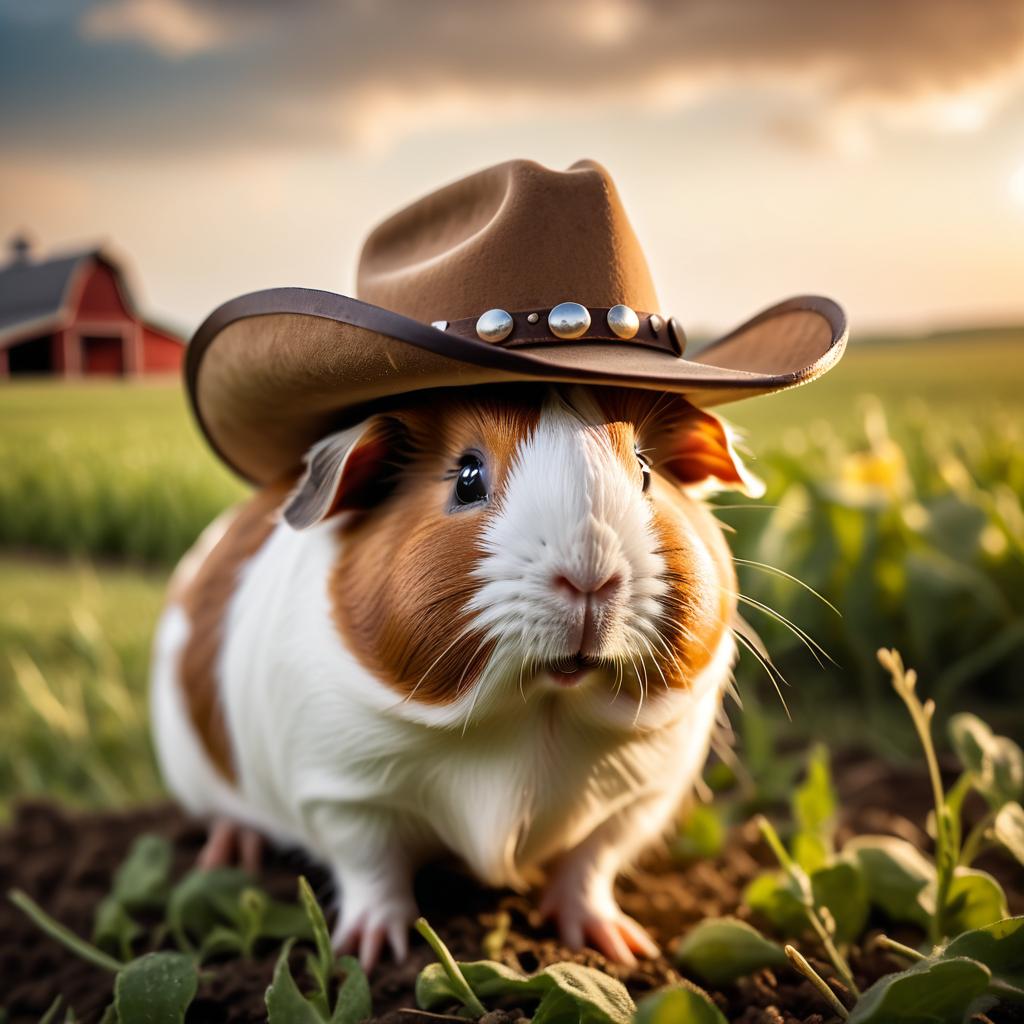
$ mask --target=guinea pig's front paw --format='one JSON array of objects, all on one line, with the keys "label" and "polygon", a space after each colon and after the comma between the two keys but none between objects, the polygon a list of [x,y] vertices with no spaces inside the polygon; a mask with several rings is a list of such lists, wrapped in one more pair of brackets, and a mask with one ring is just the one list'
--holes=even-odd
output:
[{"label": "guinea pig's front paw", "polygon": [[362,966],[367,972],[377,964],[386,939],[396,963],[403,963],[408,954],[409,930],[418,915],[417,906],[411,897],[395,897],[372,900],[367,895],[343,892],[341,912],[332,937],[333,947],[340,953],[357,953]]},{"label": "guinea pig's front paw", "polygon": [[648,958],[657,958],[661,954],[659,948],[639,923],[620,910],[611,891],[611,886],[581,887],[570,883],[568,879],[555,879],[549,884],[539,909],[544,920],[555,918],[562,940],[570,948],[578,949],[589,944],[611,961],[631,966],[636,964],[635,953]]}]

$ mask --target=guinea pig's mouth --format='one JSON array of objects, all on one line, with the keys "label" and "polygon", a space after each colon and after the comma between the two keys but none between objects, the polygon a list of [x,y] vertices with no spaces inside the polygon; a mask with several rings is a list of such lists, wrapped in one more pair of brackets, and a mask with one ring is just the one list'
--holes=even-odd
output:
[{"label": "guinea pig's mouth", "polygon": [[567,688],[573,687],[591,670],[599,666],[603,663],[601,659],[591,657],[579,652],[574,655],[555,659],[546,666],[547,671],[557,685]]}]

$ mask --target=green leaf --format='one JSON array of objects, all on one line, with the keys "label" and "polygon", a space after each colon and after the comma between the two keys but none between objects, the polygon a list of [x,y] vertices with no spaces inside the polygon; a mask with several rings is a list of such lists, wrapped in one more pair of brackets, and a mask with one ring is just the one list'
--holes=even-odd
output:
[{"label": "green leaf", "polygon": [[146,834],[138,837],[133,844],[128,855],[114,875],[111,896],[130,911],[163,908],[167,899],[172,857],[171,843],[159,836]]},{"label": "green leaf", "polygon": [[[59,994],[53,1001],[37,1024],[54,1024],[63,1001],[64,1000]],[[6,1012],[4,1012],[2,1020],[6,1023]]]},{"label": "green leaf", "polygon": [[841,860],[813,872],[811,879],[815,905],[827,907],[836,923],[835,938],[842,943],[851,942],[861,935],[866,925],[869,913],[869,905],[867,888],[862,871],[857,863]]},{"label": "green leaf", "polygon": [[998,808],[1007,802],[1024,800],[1024,751],[1010,738],[995,735],[986,723],[976,716],[962,712],[951,717],[949,729],[951,741],[964,767],[975,775],[977,787],[993,808]]},{"label": "green leaf", "polygon": [[311,942],[314,941],[314,930],[304,907],[297,904],[268,899],[264,907],[259,934],[261,938],[281,941],[293,937]]},{"label": "green leaf", "polygon": [[[998,881],[988,873],[975,869],[958,867],[951,882],[943,922],[945,933],[954,936],[966,931],[984,927],[1009,916],[1005,895]],[[930,887],[922,897],[926,906],[930,906],[929,900],[934,901],[933,893]]]},{"label": "green leaf", "polygon": [[[545,1024],[554,1024],[564,1018],[582,1024],[630,1024],[635,1007],[626,989],[620,982],[601,971],[571,963],[555,964],[530,977],[492,960],[457,964],[471,991],[481,1002],[496,996],[513,995],[542,1002],[533,1020]],[[416,1002],[421,1009],[432,1010],[463,1000],[440,963],[432,963],[421,971],[416,983]]]},{"label": "green leaf", "polygon": [[921,903],[922,894],[928,885],[934,885],[936,878],[935,868],[917,848],[905,840],[889,836],[859,836],[849,841],[844,848],[844,857],[850,857],[860,868],[864,881],[869,902],[878,907],[892,920],[911,922],[926,928],[931,914]]},{"label": "green leaf", "polygon": [[289,939],[285,943],[278,958],[271,983],[266,992],[265,1001],[268,1013],[268,1024],[324,1024],[326,1019],[300,992],[292,976],[289,964],[289,956],[295,940]]},{"label": "green leaf", "polygon": [[206,870],[192,870],[171,891],[167,904],[167,922],[181,949],[192,951],[192,938],[200,942],[215,926],[227,924],[237,929],[240,923],[239,898],[244,890],[251,885],[251,877],[241,869],[223,867]]},{"label": "green leaf", "polygon": [[132,944],[143,931],[127,913],[122,903],[112,896],[108,896],[98,905],[95,913],[92,940],[98,947],[118,956],[126,962],[132,959]]},{"label": "green leaf", "polygon": [[639,1003],[634,1024],[727,1024],[726,1018],[702,991],[681,986],[672,986],[657,991],[647,996]]},{"label": "green leaf", "polygon": [[685,863],[696,860],[716,857],[724,847],[726,831],[718,810],[710,805],[698,804],[693,807],[682,822],[678,833],[671,843],[671,853],[676,860]]},{"label": "green leaf", "polygon": [[1002,802],[1017,801],[1024,799],[1024,750],[1009,737],[996,736],[990,751],[992,761],[993,791]]},{"label": "green leaf", "polygon": [[269,902],[269,897],[260,890],[252,887],[248,887],[240,893],[238,901],[239,921],[239,932],[244,955],[251,956],[256,942],[261,932],[261,928],[266,908]]},{"label": "green leaf", "polygon": [[794,859],[807,871],[813,871],[827,863],[832,854],[834,825],[837,802],[830,775],[828,751],[824,745],[818,744],[813,749],[808,762],[806,778],[795,791],[792,804],[797,827],[793,850]]},{"label": "green leaf", "polygon": [[338,957],[337,964],[345,973],[346,977],[340,988],[333,1013],[330,1019],[331,1024],[358,1024],[372,1016],[372,1003],[371,994],[367,978],[358,960],[350,956]]},{"label": "green leaf", "polygon": [[993,826],[993,832],[996,840],[1004,846],[1017,860],[1020,864],[1024,865],[1024,809],[1018,802],[1012,802],[1004,805],[997,814]]},{"label": "green leaf", "polygon": [[8,892],[9,900],[31,919],[35,925],[78,957],[105,970],[116,972],[124,968],[124,963],[87,942],[51,916],[37,903],[21,890],[13,889]]},{"label": "green leaf", "polygon": [[[550,982],[538,976],[531,978],[524,974],[495,961],[477,961],[459,964],[462,973],[473,992],[483,1001],[495,995],[532,994],[539,998],[551,987]],[[435,962],[426,966],[417,977],[415,988],[416,1005],[423,1010],[433,1010],[461,1000],[442,965]]]},{"label": "green leaf", "polygon": [[966,932],[951,941],[942,953],[942,957],[965,957],[978,961],[990,969],[994,981],[1005,987],[1001,994],[1019,1000],[1024,999],[1024,917],[1019,916],[1002,920],[981,928]]},{"label": "green leaf", "polygon": [[720,986],[767,967],[785,967],[789,962],[781,947],[767,939],[753,927],[742,921],[728,917],[703,920],[685,935],[674,952],[674,959],[680,967],[711,985]]},{"label": "green leaf", "polygon": [[990,979],[989,969],[974,960],[962,958],[922,961],[905,971],[883,977],[869,988],[858,1001],[848,1020],[848,1024],[961,1024],[971,1003],[987,989]]},{"label": "green leaf", "polygon": [[204,963],[210,958],[223,955],[238,955],[244,952],[244,942],[242,936],[235,930],[222,926],[214,926],[203,938],[198,953],[199,963]]},{"label": "green leaf", "polygon": [[832,844],[824,837],[815,833],[803,832],[798,832],[793,835],[791,842],[792,858],[805,872],[813,872],[826,866],[832,858],[834,852]]},{"label": "green leaf", "polygon": [[198,974],[194,960],[185,954],[173,952],[148,953],[129,964],[119,972],[115,981],[114,1003],[119,1020],[125,1024],[183,1024],[186,1012],[194,997],[198,986]]},{"label": "green leaf", "polygon": [[963,767],[980,778],[985,770],[985,751],[993,736],[989,726],[976,716],[968,713],[961,713],[951,716],[948,727],[949,736],[954,749]]},{"label": "green leaf", "polygon": [[304,876],[300,876],[298,884],[300,900],[311,931],[316,948],[316,957],[310,960],[310,969],[318,983],[318,1001],[326,1012],[330,976],[333,968],[334,958],[329,933],[322,910],[310,885]]},{"label": "green leaf", "polygon": [[[631,1024],[636,1010],[634,1002],[622,983],[601,971],[573,963],[557,963],[546,968],[541,974],[551,980],[560,992],[574,1003],[574,1019],[583,1024]],[[534,1019],[539,1024],[539,1013]]]},{"label": "green leaf", "polygon": [[788,875],[781,871],[765,873],[756,877],[746,888],[743,895],[744,903],[767,919],[780,934],[794,936],[801,934],[808,927],[805,908]]}]

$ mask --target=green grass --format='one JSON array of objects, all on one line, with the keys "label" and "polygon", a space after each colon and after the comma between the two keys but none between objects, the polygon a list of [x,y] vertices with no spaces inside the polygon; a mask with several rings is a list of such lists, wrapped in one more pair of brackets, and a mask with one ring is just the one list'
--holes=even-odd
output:
[{"label": "green grass", "polygon": [[856,436],[863,423],[862,406],[864,396],[874,396],[887,412],[896,438],[902,439],[905,428],[916,430],[921,419],[935,423],[988,421],[1024,427],[1024,328],[991,338],[988,334],[963,334],[960,340],[922,341],[852,345],[838,367],[812,385],[723,407],[722,412],[745,431],[749,447],[756,453],[782,442],[795,430],[822,428],[848,439]]},{"label": "green grass", "polygon": [[25,547],[104,558],[113,557],[149,564],[172,565],[207,522],[246,491],[210,454],[188,415],[180,388],[176,385],[74,384],[4,385],[0,407],[0,546]]},{"label": "green grass", "polygon": [[13,795],[45,795],[75,804],[114,805],[151,797],[160,791],[148,737],[146,691],[150,641],[162,601],[164,580],[137,570],[61,565],[37,559],[0,557],[0,708],[0,815]]}]

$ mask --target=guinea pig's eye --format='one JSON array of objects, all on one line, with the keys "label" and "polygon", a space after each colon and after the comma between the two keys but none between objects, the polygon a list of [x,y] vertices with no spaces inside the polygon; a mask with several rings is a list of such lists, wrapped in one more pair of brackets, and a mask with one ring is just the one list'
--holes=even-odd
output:
[{"label": "guinea pig's eye", "polygon": [[488,496],[482,461],[476,454],[466,454],[460,460],[460,468],[456,479],[455,492],[457,501],[464,506],[485,500]]},{"label": "guinea pig's eye", "polygon": [[651,482],[651,464],[648,458],[639,450],[635,449],[636,455],[641,467],[642,475],[642,492],[648,492]]}]

